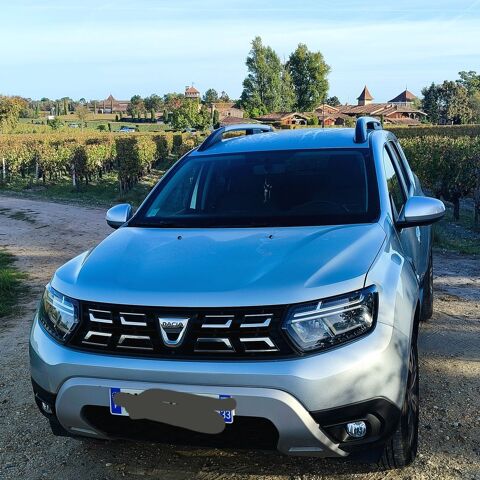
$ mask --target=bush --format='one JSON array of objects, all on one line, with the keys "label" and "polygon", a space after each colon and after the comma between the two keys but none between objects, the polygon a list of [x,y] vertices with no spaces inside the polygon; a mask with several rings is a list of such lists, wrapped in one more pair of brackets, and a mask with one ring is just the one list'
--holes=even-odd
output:
[{"label": "bush", "polygon": [[[421,181],[422,185],[428,189],[436,196],[454,204],[454,218],[459,220],[459,213],[460,199],[474,194],[478,188],[480,172],[480,138],[464,136],[456,138],[433,136],[421,136],[412,138],[403,138],[401,143],[409,162]],[[478,202],[475,209],[480,209]]]},{"label": "bush", "polygon": [[180,133],[175,133],[174,135],[173,133],[172,152],[177,155],[179,154],[179,150],[183,142],[183,135]]},{"label": "bush", "polygon": [[447,125],[443,126],[439,125],[429,125],[414,127],[397,127],[388,125],[383,127],[395,134],[399,139],[432,136],[436,136],[453,138],[465,136],[474,137],[480,136],[480,125]]}]

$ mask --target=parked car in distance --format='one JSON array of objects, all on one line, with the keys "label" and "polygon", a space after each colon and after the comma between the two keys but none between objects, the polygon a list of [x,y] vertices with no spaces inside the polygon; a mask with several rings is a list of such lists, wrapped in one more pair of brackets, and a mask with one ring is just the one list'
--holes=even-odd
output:
[{"label": "parked car in distance", "polygon": [[127,126],[121,126],[119,130],[119,132],[124,133],[133,133],[137,131],[135,127]]},{"label": "parked car in distance", "polygon": [[[45,289],[32,328],[30,343],[31,374],[35,399],[55,435],[85,436],[99,439],[140,438],[262,448],[275,448],[284,454],[325,457],[359,457],[381,462],[384,468],[404,467],[416,457],[418,438],[419,402],[417,338],[419,322],[433,315],[432,223],[440,219],[445,212],[443,202],[425,196],[394,134],[382,129],[379,120],[366,117],[358,119],[355,129],[306,129],[278,132],[265,125],[236,125],[215,130],[203,143],[180,159],[157,184],[135,214],[129,204],[116,205],[107,212],[106,221],[116,231],[94,248],[60,266]],[[209,424],[202,408],[212,408],[218,413]],[[224,139],[224,133],[240,131],[247,135]],[[223,418],[222,433],[208,434],[218,428],[218,414]]]}]

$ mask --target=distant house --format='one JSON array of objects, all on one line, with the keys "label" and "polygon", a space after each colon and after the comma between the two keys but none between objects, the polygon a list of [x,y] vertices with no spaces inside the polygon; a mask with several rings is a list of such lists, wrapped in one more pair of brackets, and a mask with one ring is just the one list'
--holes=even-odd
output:
[{"label": "distant house", "polygon": [[226,126],[239,124],[254,123],[259,123],[256,120],[248,118],[229,116],[227,116],[220,120],[220,126]]},{"label": "distant house", "polygon": [[393,104],[403,106],[412,106],[414,102],[417,98],[415,95],[406,89],[405,90],[395,97],[388,102],[389,104]]},{"label": "distant house", "polygon": [[104,100],[100,101],[96,103],[96,107],[97,111],[94,113],[123,113],[127,112],[128,107],[130,104],[130,100],[117,100],[111,94]]},{"label": "distant house", "polygon": [[227,117],[244,118],[244,112],[242,109],[236,108],[234,102],[215,102],[217,103],[212,103],[211,107],[211,111],[212,115],[215,110],[218,111],[219,117],[220,122]]},{"label": "distant house", "polygon": [[319,124],[327,127],[334,126],[344,126],[348,121],[349,116],[341,113],[338,107],[334,107],[330,105],[324,104],[313,111],[307,115],[312,116],[317,116]]},{"label": "distant house", "polygon": [[373,116],[383,119],[384,123],[398,125],[414,126],[420,124],[422,120],[426,118],[427,114],[414,106],[414,102],[417,97],[407,90],[405,90],[388,102],[384,103],[373,103],[373,98],[366,85],[358,98],[357,96],[358,101],[357,105],[341,105],[337,107],[338,113],[355,118],[366,115]]},{"label": "distant house", "polygon": [[191,86],[186,86],[185,89],[185,96],[186,98],[195,99],[200,99],[200,93],[193,85]]},{"label": "distant house", "polygon": [[296,112],[273,112],[268,114],[257,117],[255,119],[261,122],[271,124],[275,126],[302,125],[307,125],[308,117],[300,113]]}]

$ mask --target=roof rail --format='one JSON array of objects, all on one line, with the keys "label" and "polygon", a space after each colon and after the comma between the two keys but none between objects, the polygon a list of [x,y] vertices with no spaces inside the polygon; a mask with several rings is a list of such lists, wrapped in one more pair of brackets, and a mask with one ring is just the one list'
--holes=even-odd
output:
[{"label": "roof rail", "polygon": [[368,134],[368,130],[381,130],[382,126],[381,122],[377,118],[371,117],[359,117],[356,122],[355,129],[355,137],[354,139],[355,143],[364,143],[367,139]]},{"label": "roof rail", "polygon": [[259,124],[240,124],[225,126],[219,128],[213,131],[203,142],[198,148],[197,151],[204,151],[211,147],[222,140],[224,134],[229,132],[240,131],[245,131],[245,135],[250,135],[259,133],[272,132],[274,131],[273,127],[269,125]]}]

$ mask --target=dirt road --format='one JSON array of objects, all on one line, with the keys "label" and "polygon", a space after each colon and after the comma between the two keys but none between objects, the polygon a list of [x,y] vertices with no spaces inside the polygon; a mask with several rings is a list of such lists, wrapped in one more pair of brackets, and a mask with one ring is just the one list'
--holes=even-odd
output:
[{"label": "dirt road", "polygon": [[222,451],[169,446],[147,443],[85,441],[52,436],[45,420],[37,410],[32,397],[28,365],[28,335],[33,312],[42,289],[58,266],[70,258],[94,245],[112,231],[104,224],[104,210],[0,196],[0,247],[5,247],[18,258],[17,267],[29,274],[30,291],[22,301],[22,313],[0,323],[0,479],[71,479],[158,478],[163,480],[236,478],[255,479],[406,479],[480,479],[480,262],[478,258],[439,253],[435,254],[435,311],[433,319],[421,327],[420,338],[421,364],[421,405],[420,454],[414,464],[403,471],[370,473],[365,467],[344,462],[284,457],[273,453],[241,451]]}]

